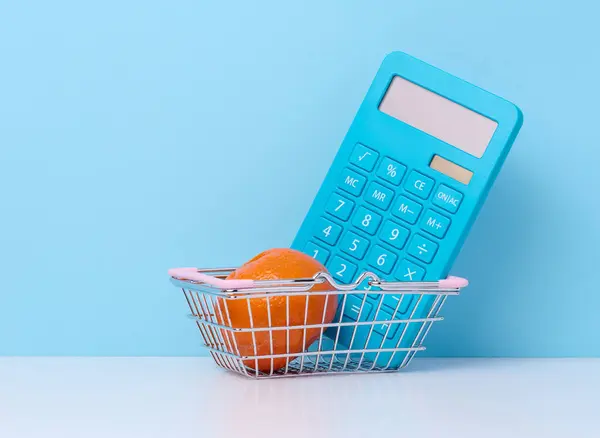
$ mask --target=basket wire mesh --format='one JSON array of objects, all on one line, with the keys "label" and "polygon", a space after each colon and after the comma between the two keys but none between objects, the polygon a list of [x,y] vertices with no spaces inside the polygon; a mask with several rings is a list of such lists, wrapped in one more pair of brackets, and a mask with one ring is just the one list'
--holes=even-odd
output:
[{"label": "basket wire mesh", "polygon": [[[190,310],[190,316],[196,323],[205,346],[217,366],[251,378],[270,378],[338,373],[391,372],[407,367],[417,352],[425,350],[423,343],[433,324],[443,319],[439,314],[448,296],[460,294],[461,286],[446,287],[440,282],[384,282],[373,272],[365,272],[353,284],[338,284],[328,273],[322,272],[312,278],[254,281],[252,287],[243,289],[220,287],[204,282],[172,275],[171,282],[182,290]],[[223,281],[235,268],[197,269],[198,273]],[[349,295],[360,299],[356,321],[343,316]],[[390,319],[388,310],[382,313],[382,304],[387,294],[397,295],[398,301]],[[361,317],[369,294],[375,309],[368,321]],[[396,324],[400,333],[394,345],[385,345],[385,339]],[[424,318],[415,318],[425,298],[433,296],[433,302],[427,300],[428,310]],[[399,310],[407,300],[416,300],[408,315],[400,315]],[[339,342],[341,330],[351,330],[349,347]],[[245,324],[233,324],[232,311],[244,314],[247,319]],[[417,334],[408,343],[404,342],[409,327],[418,327]],[[355,346],[355,339],[359,330],[367,340]],[[304,302],[304,313],[298,322],[298,302]],[[335,311],[335,317],[327,316],[333,306]],[[290,348],[291,341],[301,338],[301,343],[291,342],[296,348]],[[285,321],[282,321],[281,308],[285,308]],[[374,332],[381,334],[374,343]],[[314,309],[320,310],[316,319]],[[263,305],[256,305],[260,299]]]}]

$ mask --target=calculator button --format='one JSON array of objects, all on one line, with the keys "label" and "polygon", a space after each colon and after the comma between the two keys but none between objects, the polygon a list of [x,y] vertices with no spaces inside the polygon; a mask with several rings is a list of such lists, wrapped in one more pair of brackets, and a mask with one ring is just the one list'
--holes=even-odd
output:
[{"label": "calculator button", "polygon": [[340,176],[339,187],[343,190],[353,195],[358,196],[361,194],[365,184],[366,184],[366,178],[363,176],[349,169],[344,169]]},{"label": "calculator button", "polygon": [[394,196],[394,192],[391,190],[373,181],[369,186],[366,192],[364,197],[365,201],[384,210],[387,210]]},{"label": "calculator button", "polygon": [[369,246],[369,242],[367,239],[360,236],[352,232],[348,232],[342,239],[338,247],[344,252],[360,260],[363,258]]},{"label": "calculator button", "polygon": [[355,214],[353,219],[352,224],[359,229],[369,234],[374,235],[376,232],[382,220],[382,216],[367,209],[363,207],[360,207]]},{"label": "calculator button", "polygon": [[409,236],[410,232],[408,229],[395,223],[391,221],[386,221],[383,226],[379,234],[379,236],[382,241],[399,249],[403,248]]},{"label": "calculator button", "polygon": [[420,281],[424,278],[426,271],[421,267],[406,259],[404,259],[398,263],[398,266],[395,272],[395,276],[398,280],[403,281]]},{"label": "calculator button", "polygon": [[330,253],[329,251],[312,242],[308,242],[304,248],[304,252],[312,257],[324,265],[327,261],[329,257]]},{"label": "calculator button", "polygon": [[369,316],[371,315],[372,309],[372,305],[367,301],[357,297],[351,295],[347,295],[344,310],[344,319],[350,319],[354,321],[360,321],[360,322],[368,320]]},{"label": "calculator button", "polygon": [[368,260],[367,259],[368,264],[382,271],[383,273],[388,274],[390,273],[397,259],[397,255],[378,245],[375,245],[371,251]]},{"label": "calculator button", "polygon": [[434,180],[418,172],[413,170],[409,175],[405,183],[404,188],[409,192],[423,199],[427,199],[433,188]]},{"label": "calculator button", "polygon": [[436,191],[432,199],[432,203],[437,206],[451,213],[455,213],[460,206],[463,196],[462,194],[452,189],[445,185],[441,184]]},{"label": "calculator button", "polygon": [[[389,310],[393,313],[397,307],[398,311],[394,314],[401,315],[406,313],[409,308],[413,298],[413,296],[408,294],[400,295],[391,295],[387,294],[382,303]],[[398,307],[398,302],[400,304]]]},{"label": "calculator button", "polygon": [[433,259],[438,248],[438,244],[422,236],[417,234],[412,239],[408,247],[407,252],[411,255],[418,259],[427,263],[430,263]]},{"label": "calculator button", "polygon": [[377,176],[385,180],[394,185],[399,185],[406,171],[406,166],[388,158],[384,158],[381,163],[377,172]]},{"label": "calculator button", "polygon": [[350,162],[355,165],[369,172],[373,170],[377,161],[379,154],[371,149],[368,148],[361,143],[357,143],[354,149],[350,158]]},{"label": "calculator button", "polygon": [[439,238],[443,238],[445,236],[450,225],[450,220],[444,216],[430,209],[428,209],[424,214],[420,223],[420,227],[427,232]]},{"label": "calculator button", "polygon": [[351,283],[353,279],[357,269],[356,265],[338,256],[333,257],[328,266],[330,272],[333,277],[338,281],[346,284]]},{"label": "calculator button", "polygon": [[404,196],[399,196],[392,209],[392,214],[405,221],[411,224],[415,224],[422,209],[422,206],[418,203],[409,199]]},{"label": "calculator button", "polygon": [[316,227],[314,231],[315,236],[319,239],[330,245],[335,245],[338,240],[342,230],[342,227],[332,222],[325,218],[322,217],[317,220]]},{"label": "calculator button", "polygon": [[349,218],[352,211],[354,207],[354,202],[346,198],[334,193],[330,198],[326,206],[325,210],[329,213],[338,218],[345,221]]},{"label": "calculator button", "polygon": [[[387,338],[392,339],[396,333],[398,329],[399,323],[391,324],[386,323],[382,323],[374,326],[373,330],[383,336],[385,336],[387,331]],[[393,320],[392,316],[385,312],[380,310],[377,317],[378,320]]]},{"label": "calculator button", "polygon": [[[364,280],[358,285],[357,290],[370,291],[378,291],[382,290],[379,287],[375,286],[369,285],[369,281],[373,281],[372,280],[371,278],[368,278]],[[367,298],[374,300],[378,299],[380,296],[380,294],[371,293],[367,295]]]}]

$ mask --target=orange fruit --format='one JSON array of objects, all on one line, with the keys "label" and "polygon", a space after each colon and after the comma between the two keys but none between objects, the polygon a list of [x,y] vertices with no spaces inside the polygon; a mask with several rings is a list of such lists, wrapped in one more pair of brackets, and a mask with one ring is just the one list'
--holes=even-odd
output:
[{"label": "orange fruit", "polygon": [[[283,357],[258,359],[258,365],[254,359],[245,360],[244,365],[264,372],[275,371],[283,367],[308,348],[322,333],[322,328],[294,329],[293,326],[330,323],[335,315],[337,304],[337,295],[310,295],[310,292],[333,290],[329,282],[313,285],[309,291],[299,295],[295,294],[277,295],[266,298],[249,298],[219,299],[219,318],[226,319],[222,324],[237,328],[293,327],[289,330],[255,331],[253,337],[251,332],[222,331],[227,347],[243,356],[257,356],[275,354],[291,354],[290,358]],[[230,274],[227,279],[275,280],[284,279],[311,278],[318,272],[328,272],[321,263],[309,256],[296,250],[275,248],[264,251],[253,258]],[[237,352],[233,342],[234,337],[237,344]],[[289,322],[286,311],[289,306]],[[268,314],[270,308],[270,322]]]}]

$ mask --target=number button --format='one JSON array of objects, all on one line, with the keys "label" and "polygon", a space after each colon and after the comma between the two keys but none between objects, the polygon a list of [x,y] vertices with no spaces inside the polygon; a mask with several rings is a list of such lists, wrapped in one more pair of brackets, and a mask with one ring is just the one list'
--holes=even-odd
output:
[{"label": "number button", "polygon": [[443,216],[432,210],[428,209],[423,216],[422,221],[421,219],[420,227],[427,232],[439,238],[443,238],[445,236],[450,225],[450,219]]},{"label": "number button", "polygon": [[352,282],[355,273],[357,269],[356,265],[336,255],[330,262],[329,266],[329,270],[334,278],[338,281],[342,283],[348,283]]},{"label": "number button", "polygon": [[372,310],[372,305],[366,301],[351,295],[347,295],[344,310],[344,319],[350,319],[354,321],[364,321],[368,320]]},{"label": "number button", "polygon": [[394,196],[394,192],[391,190],[373,181],[369,186],[365,194],[365,201],[384,210],[387,210]]},{"label": "number button", "polygon": [[[369,277],[364,280],[357,286],[357,290],[372,291],[381,291],[380,287],[370,285],[368,281],[372,281],[372,278]],[[374,294],[369,294],[366,296],[370,299],[374,300],[378,298],[379,298],[380,294],[376,294],[372,293]]]},{"label": "number button", "polygon": [[404,186],[407,191],[423,199],[427,199],[433,188],[434,180],[418,172],[413,170],[409,175],[407,180]]},{"label": "number button", "polygon": [[397,224],[391,221],[386,221],[383,226],[379,235],[380,239],[385,242],[399,249],[403,248],[408,238],[410,233],[408,229]]},{"label": "number button", "polygon": [[312,242],[308,242],[305,247],[304,252],[312,257],[324,265],[329,257],[330,253],[329,251]]},{"label": "number button", "polygon": [[403,259],[398,265],[398,267],[395,273],[396,278],[401,281],[420,281],[424,278],[425,274],[425,269],[417,265],[406,259]]},{"label": "number button", "polygon": [[363,258],[366,252],[370,242],[366,239],[352,232],[348,232],[341,241],[339,246],[342,251],[360,260]]},{"label": "number button", "polygon": [[432,200],[433,204],[451,213],[455,213],[460,206],[463,196],[462,194],[450,188],[445,185],[441,184],[438,188],[434,195]]},{"label": "number button", "polygon": [[377,176],[395,185],[399,185],[406,171],[406,166],[388,158],[384,158],[382,161],[377,173]]},{"label": "number button", "polygon": [[349,169],[344,169],[340,176],[340,180],[339,185],[341,189],[353,195],[358,196],[361,194],[365,184],[366,184],[366,178],[363,176]]},{"label": "number button", "polygon": [[392,210],[392,214],[405,221],[411,224],[415,224],[422,209],[422,206],[418,203],[409,199],[404,196],[399,196]]},{"label": "number button", "polygon": [[360,143],[357,143],[350,158],[350,162],[355,165],[367,171],[372,171],[375,165],[378,158],[379,154],[371,149],[368,148]]},{"label": "number button", "polygon": [[319,239],[330,245],[335,245],[338,240],[342,230],[342,227],[330,221],[325,218],[321,217],[317,222],[314,234]]},{"label": "number button", "polygon": [[359,229],[369,234],[374,235],[376,232],[382,220],[382,216],[367,209],[361,206],[357,211],[353,219],[352,224]]},{"label": "number button", "polygon": [[432,261],[438,248],[438,244],[418,234],[413,237],[407,249],[407,253],[422,261],[428,263]]},{"label": "number button", "polygon": [[368,264],[382,271],[383,273],[388,274],[390,273],[397,259],[397,255],[378,245],[375,245],[370,253]]},{"label": "number button", "polygon": [[325,210],[329,213],[338,218],[345,221],[349,218],[352,211],[354,207],[354,202],[334,193],[330,198],[326,206]]},{"label": "number button", "polygon": [[[392,339],[396,333],[398,329],[399,323],[388,324],[390,323],[382,323],[374,326],[373,330],[383,336],[385,336],[387,331],[387,339]],[[393,320],[392,316],[381,310],[379,310],[377,318],[379,320]]]}]

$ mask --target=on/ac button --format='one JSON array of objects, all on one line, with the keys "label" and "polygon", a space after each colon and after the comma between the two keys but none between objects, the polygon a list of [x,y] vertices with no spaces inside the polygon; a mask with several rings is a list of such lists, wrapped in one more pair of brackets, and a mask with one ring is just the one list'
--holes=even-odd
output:
[{"label": "on/ac button", "polygon": [[458,209],[462,201],[463,195],[455,190],[441,183],[434,195],[432,200],[433,204],[451,213],[455,213]]}]

